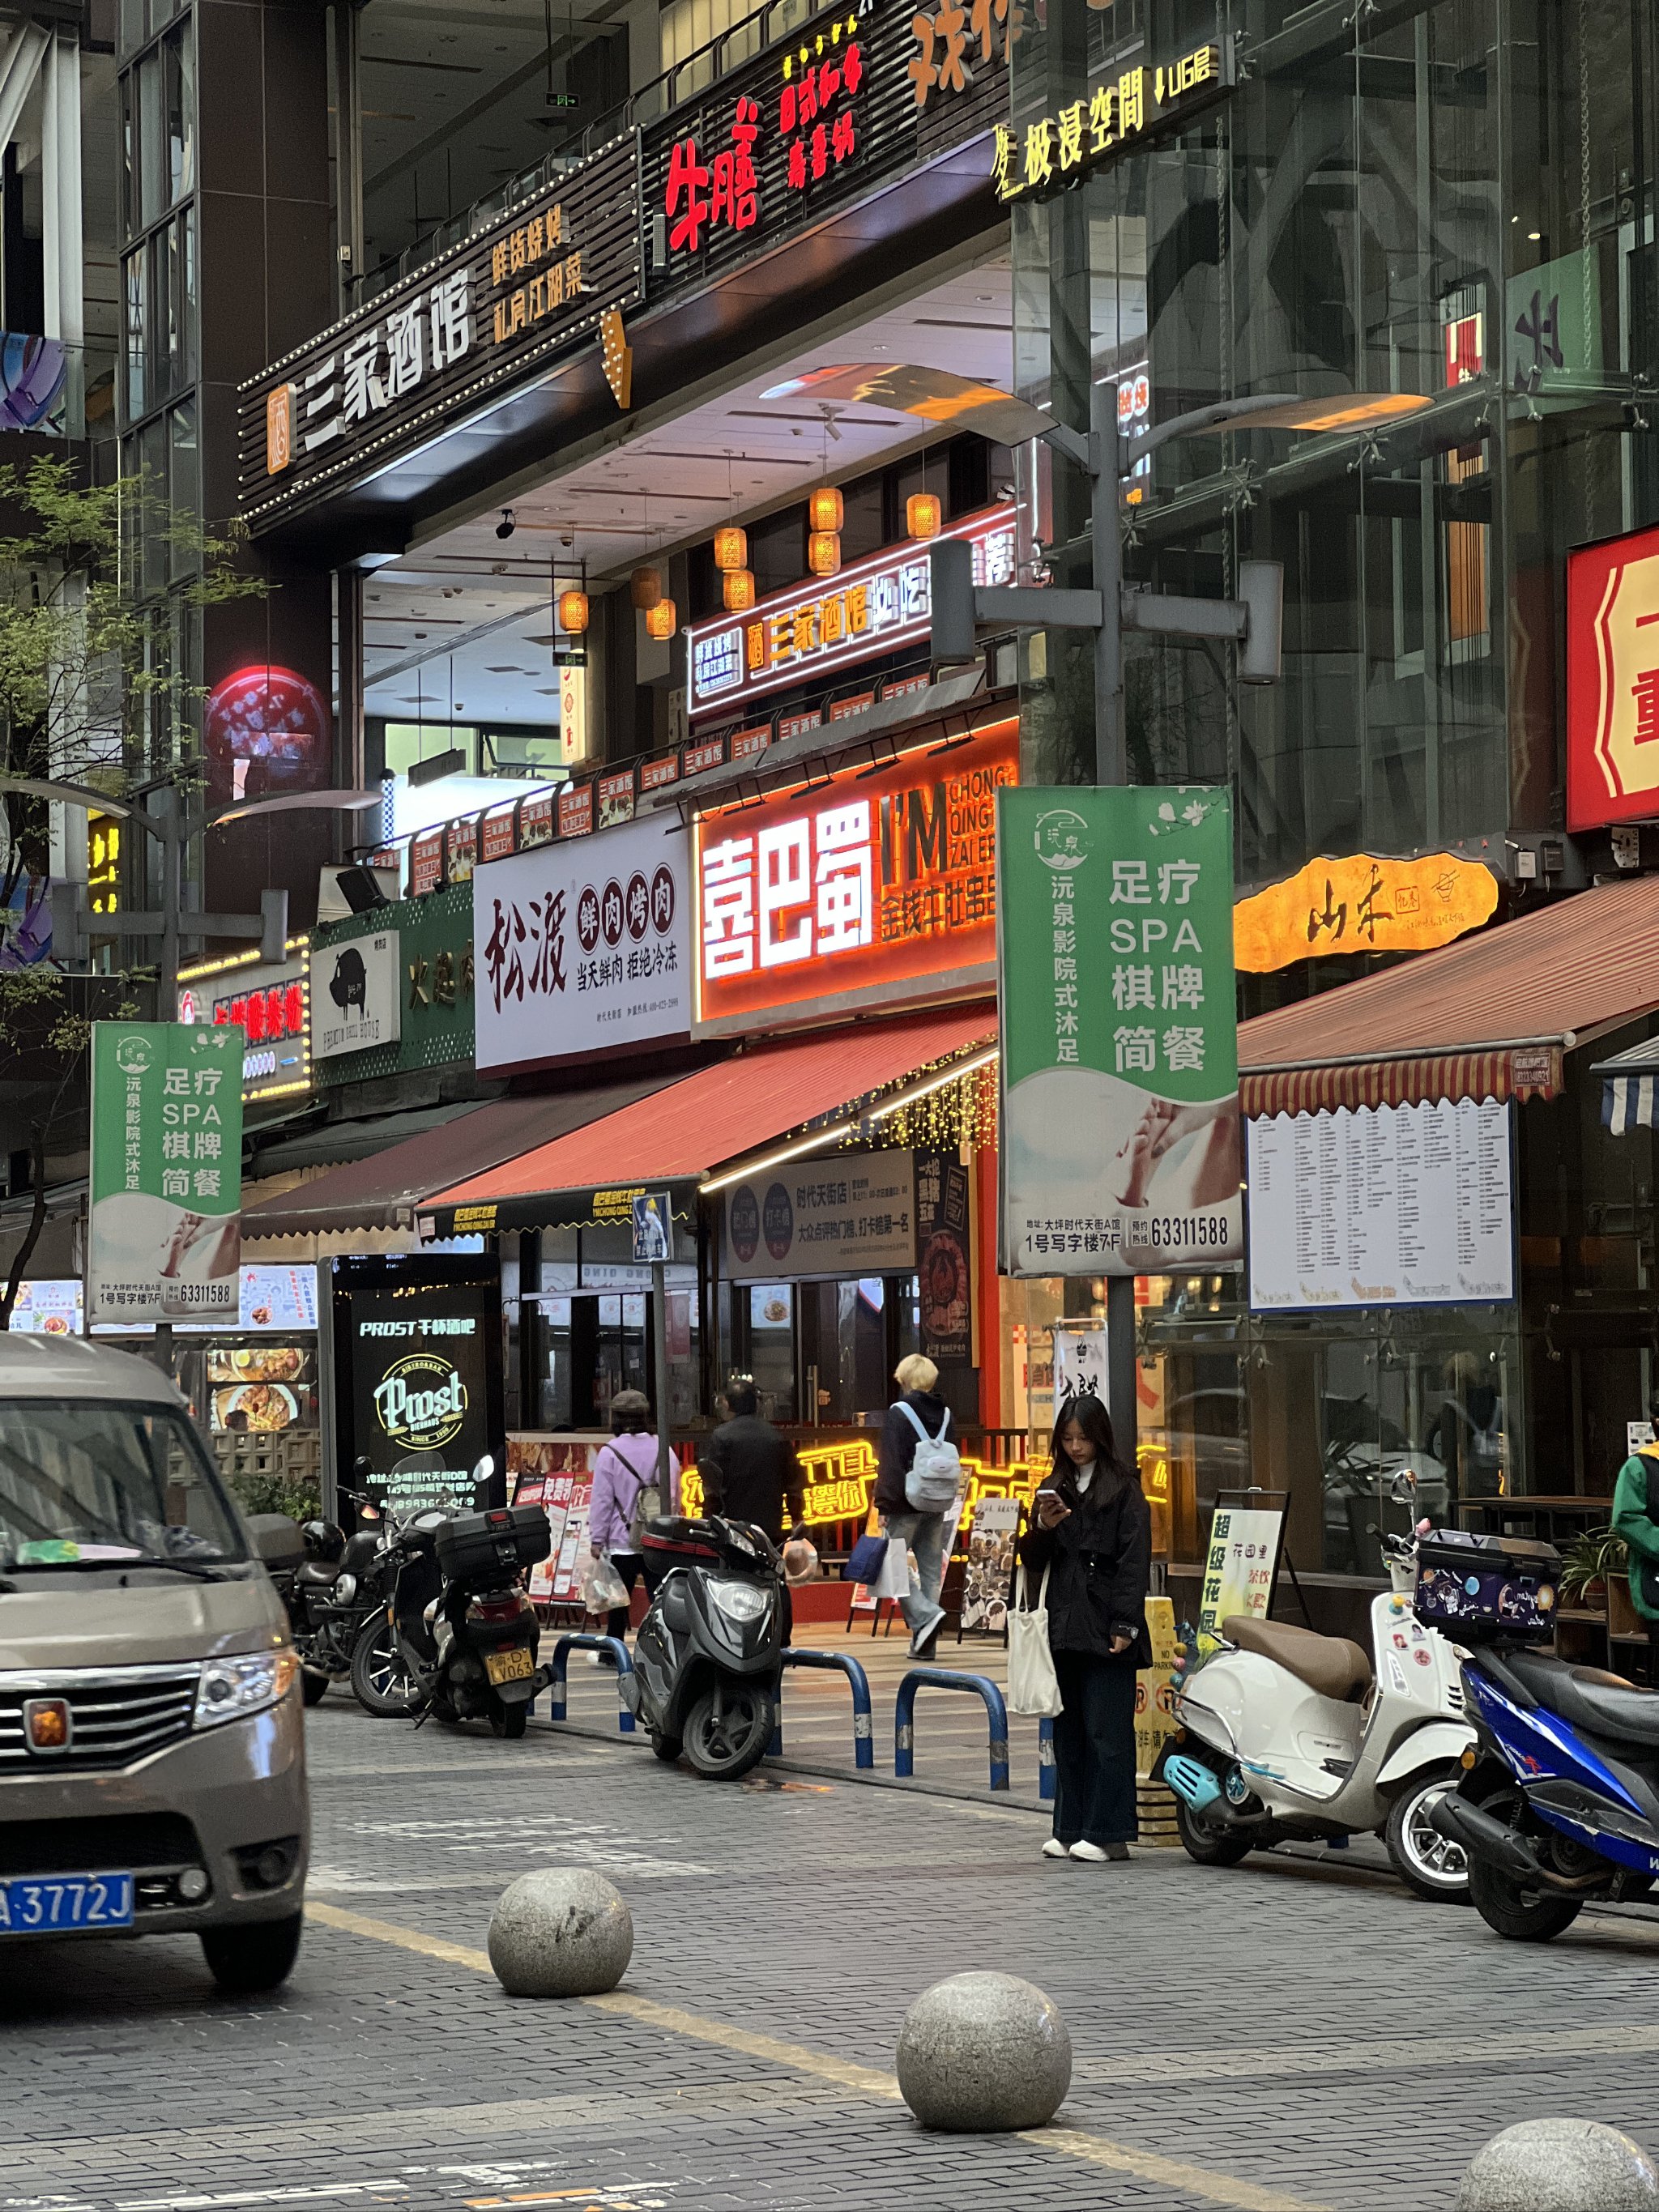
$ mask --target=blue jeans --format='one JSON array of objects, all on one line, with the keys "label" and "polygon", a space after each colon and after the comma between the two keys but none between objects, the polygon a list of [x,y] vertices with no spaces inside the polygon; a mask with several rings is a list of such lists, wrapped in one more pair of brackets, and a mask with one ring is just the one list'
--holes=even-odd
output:
[{"label": "blue jeans", "polygon": [[1054,1835],[1068,1846],[1081,1839],[1098,1845],[1133,1841],[1137,1836],[1135,1716],[1136,1672],[1130,1655],[1111,1657],[1088,1652],[1055,1650],[1053,1656],[1063,1708],[1055,1720],[1054,1739],[1057,1785],[1054,1817]]},{"label": "blue jeans", "polygon": [[904,1512],[883,1516],[883,1527],[888,1537],[903,1539],[915,1554],[920,1588],[898,1602],[904,1618],[914,1636],[929,1627],[937,1614],[945,1564],[947,1513]]}]

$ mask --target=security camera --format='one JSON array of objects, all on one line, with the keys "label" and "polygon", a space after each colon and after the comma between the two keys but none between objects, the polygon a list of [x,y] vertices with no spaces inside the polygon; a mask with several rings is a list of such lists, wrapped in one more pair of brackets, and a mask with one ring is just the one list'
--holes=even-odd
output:
[{"label": "security camera", "polygon": [[516,526],[513,508],[503,508],[501,520],[495,528],[495,534],[499,539],[507,540],[514,535]]}]

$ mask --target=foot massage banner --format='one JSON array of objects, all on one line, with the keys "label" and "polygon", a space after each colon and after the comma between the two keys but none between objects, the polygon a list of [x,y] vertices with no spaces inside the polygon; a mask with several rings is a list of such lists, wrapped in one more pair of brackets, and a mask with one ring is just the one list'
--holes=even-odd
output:
[{"label": "foot massage banner", "polygon": [[1002,1047],[1001,1269],[1022,1276],[1132,1274],[1237,1265],[1243,1251],[1232,919],[1234,878],[1229,793],[1218,788],[1125,787],[1005,788],[998,793],[999,975]]},{"label": "foot massage banner", "polygon": [[107,1022],[93,1026],[90,1205],[86,1314],[88,1325],[226,1318],[235,1326],[240,1301],[243,1029],[239,1025]]}]

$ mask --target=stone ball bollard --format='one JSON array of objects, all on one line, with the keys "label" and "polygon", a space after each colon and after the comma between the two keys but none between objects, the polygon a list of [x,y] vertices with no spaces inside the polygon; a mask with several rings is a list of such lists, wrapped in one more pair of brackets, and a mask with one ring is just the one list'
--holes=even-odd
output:
[{"label": "stone ball bollard", "polygon": [[634,1937],[631,1913],[623,1898],[611,1882],[590,1869],[541,1869],[520,1875],[503,1892],[491,1917],[487,1949],[494,1972],[508,1995],[527,1996],[585,1996],[610,1991],[618,1984],[630,1963]]},{"label": "stone ball bollard", "polygon": [[1476,2153],[1461,2179],[1454,2212],[1659,2212],[1659,2175],[1644,2151],[1632,2139],[1612,2127],[1579,2118],[1548,2118],[1519,2123],[1494,2136]]},{"label": "stone ball bollard", "polygon": [[901,2029],[896,2054],[896,2075],[904,2100],[924,2128],[946,2131],[1000,2132],[1040,2127],[1052,2118],[1070,2087],[1073,2057],[1070,2034],[1054,2002],[1030,1983],[1003,1972],[980,1971],[957,1974],[931,1985],[910,2007]]}]

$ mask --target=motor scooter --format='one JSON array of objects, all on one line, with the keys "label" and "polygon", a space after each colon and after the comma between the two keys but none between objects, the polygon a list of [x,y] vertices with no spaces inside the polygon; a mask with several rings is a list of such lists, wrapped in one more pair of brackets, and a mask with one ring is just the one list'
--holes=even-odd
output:
[{"label": "motor scooter", "polygon": [[780,1553],[757,1526],[713,1516],[698,1519],[665,1516],[647,1522],[642,1539],[647,1579],[660,1577],[634,1644],[634,1673],[619,1684],[623,1701],[644,1723],[657,1756],[670,1763],[685,1755],[696,1772],[709,1779],[737,1780],[763,1758],[775,1729],[789,1613]]},{"label": "motor scooter", "polygon": [[1659,1906],[1659,1694],[1608,1671],[1566,1661],[1534,1647],[1552,1636],[1560,1559],[1549,1545],[1510,1537],[1465,1537],[1456,1562],[1463,1680],[1478,1739],[1456,1794],[1442,1798],[1431,1815],[1435,1827],[1468,1853],[1472,1900],[1488,1927],[1511,1941],[1549,1941],[1571,1925],[1587,1903]]},{"label": "motor scooter", "polygon": [[[1379,1537],[1393,1587],[1370,1605],[1371,1658],[1349,1639],[1322,1636],[1279,1621],[1232,1615],[1222,1622],[1223,1648],[1181,1680],[1174,1706],[1183,1735],[1166,1748],[1154,1770],[1176,1795],[1178,1830],[1188,1855],[1202,1864],[1228,1865],[1282,1840],[1345,1838],[1357,1833],[1380,1832],[1398,1874],[1420,1897],[1465,1902],[1469,1876],[1464,1849],[1429,1821],[1433,1806],[1458,1783],[1461,1757],[1474,1742],[1455,1648],[1419,1619],[1413,1607],[1419,1537],[1414,1534]],[[1405,1504],[1415,1495],[1411,1476],[1402,1472],[1392,1493]]]}]

